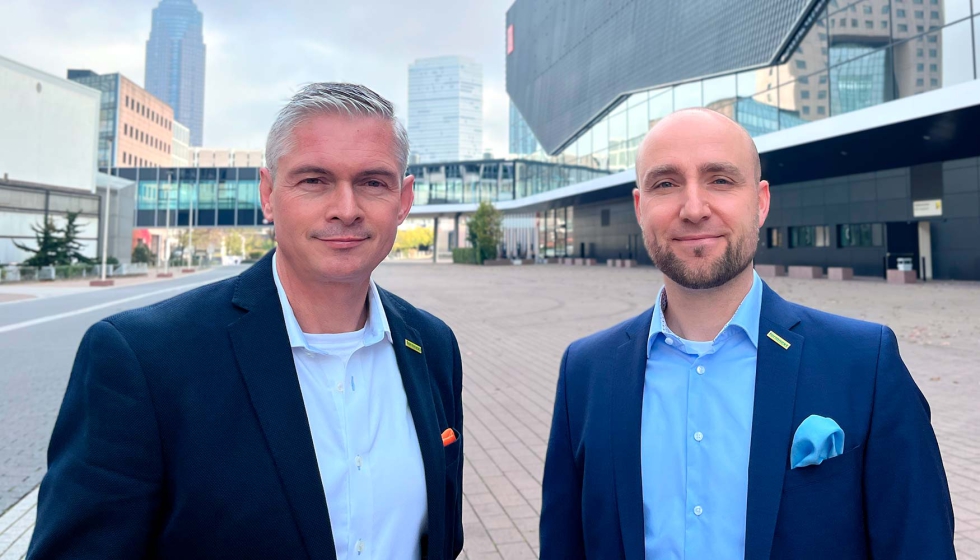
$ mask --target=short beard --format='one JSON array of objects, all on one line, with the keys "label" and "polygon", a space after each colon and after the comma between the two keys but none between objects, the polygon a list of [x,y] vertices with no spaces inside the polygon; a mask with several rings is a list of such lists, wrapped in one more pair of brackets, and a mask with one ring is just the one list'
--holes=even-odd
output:
[{"label": "short beard", "polygon": [[[644,244],[655,265],[667,277],[684,288],[695,290],[712,289],[726,284],[743,272],[751,265],[755,255],[755,247],[758,242],[758,232],[752,235],[751,231],[740,236],[729,243],[723,255],[712,263],[706,263],[705,267],[697,269],[689,268],[668,246],[658,244],[654,235],[648,235],[644,231]],[[694,257],[701,258],[704,253],[704,246],[694,247]]]}]

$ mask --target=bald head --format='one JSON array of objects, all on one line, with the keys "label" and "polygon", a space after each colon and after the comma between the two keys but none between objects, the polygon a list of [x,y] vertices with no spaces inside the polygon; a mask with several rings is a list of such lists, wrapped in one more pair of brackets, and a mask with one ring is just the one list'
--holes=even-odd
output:
[{"label": "bald head", "polygon": [[731,162],[751,174],[755,183],[761,182],[761,162],[756,146],[749,133],[739,123],[716,111],[705,108],[689,108],[677,111],[667,116],[650,129],[638,149],[636,156],[636,167],[638,183],[642,180],[642,175],[656,157],[658,151],[679,143],[709,143],[718,147],[730,155]]}]

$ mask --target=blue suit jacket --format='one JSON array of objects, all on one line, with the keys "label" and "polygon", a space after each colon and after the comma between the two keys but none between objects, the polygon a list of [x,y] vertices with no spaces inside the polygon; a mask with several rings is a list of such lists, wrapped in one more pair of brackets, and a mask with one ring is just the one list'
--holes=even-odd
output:
[{"label": "blue suit jacket", "polygon": [[[82,340],[49,448],[49,469],[40,487],[37,523],[27,558],[236,558],[335,559],[335,552],[327,508],[308,421],[272,273],[271,254],[236,278],[212,284],[147,308],[122,313],[95,324]],[[455,336],[441,321],[383,290],[379,291],[391,329],[396,357],[419,439],[427,487],[428,529],[421,547],[431,559],[455,558],[462,549],[462,439],[444,448],[440,434],[450,426],[462,435],[461,364]],[[406,347],[405,338],[422,346],[421,354]]]},{"label": "blue suit jacket", "polygon": [[[826,314],[784,301],[766,285],[762,305],[749,469],[745,560],[953,559],[953,517],[948,487],[927,404],[901,359],[895,336],[887,327]],[[658,481],[641,481],[640,437],[642,398],[652,309],[638,317],[570,345],[562,361],[544,476],[540,535],[542,560],[617,559],[641,560],[644,556],[644,521],[641,485]],[[846,434],[844,453],[817,466],[791,470],[789,456],[795,429],[812,413],[835,419]],[[772,330],[792,345],[786,350],[766,337]]]}]

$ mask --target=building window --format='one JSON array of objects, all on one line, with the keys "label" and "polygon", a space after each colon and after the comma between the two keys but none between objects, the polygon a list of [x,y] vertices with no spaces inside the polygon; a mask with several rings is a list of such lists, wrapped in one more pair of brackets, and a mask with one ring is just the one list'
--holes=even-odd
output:
[{"label": "building window", "polygon": [[817,109],[817,113],[820,115],[825,115],[826,113],[826,107],[824,106],[818,106]]},{"label": "building window", "polygon": [[829,226],[823,226],[801,226],[789,227],[789,248],[808,247],[829,247]]},{"label": "building window", "polygon": [[826,99],[827,95],[827,91],[825,90],[821,90],[819,91],[818,92],[818,99]]},{"label": "building window", "polygon": [[810,91],[808,90],[801,90],[801,98],[804,99],[810,99]]},{"label": "building window", "polygon": [[930,14],[931,18],[935,20],[941,19],[938,11],[931,11]]},{"label": "building window", "polygon": [[922,78],[918,78],[916,81],[916,86],[923,86],[924,84],[924,79]]},{"label": "building window", "polygon": [[924,64],[922,63],[918,63],[916,66],[916,70],[920,72],[923,71],[924,71]]},{"label": "building window", "polygon": [[608,227],[610,224],[610,209],[602,209],[600,216],[600,227]]},{"label": "building window", "polygon": [[838,247],[842,248],[853,247],[880,247],[884,245],[883,225],[879,223],[868,223],[864,224],[843,224],[838,226]]},{"label": "building window", "polygon": [[767,248],[777,248],[783,246],[783,241],[782,232],[780,228],[771,227],[767,229]]},{"label": "building window", "polygon": [[938,65],[936,64],[930,64],[930,71],[933,72],[938,72]]},{"label": "building window", "polygon": [[828,80],[827,74],[823,74],[819,76],[819,84],[826,84]]},{"label": "building window", "polygon": [[890,10],[890,5],[888,4],[884,4],[881,9],[881,14],[884,15],[888,15]]},{"label": "building window", "polygon": [[897,9],[896,12],[896,16],[901,18],[905,18],[906,16],[906,11],[903,9]]},{"label": "building window", "polygon": [[930,49],[929,52],[929,57],[932,58],[937,58],[937,49]]},{"label": "building window", "polygon": [[851,27],[853,28],[857,28],[858,26],[858,21],[859,20],[851,18]]},{"label": "building window", "polygon": [[924,55],[924,49],[920,48],[917,48],[916,52],[916,56],[919,57],[923,57]]},{"label": "building window", "polygon": [[866,14],[872,14],[873,12],[873,8],[869,5],[865,5],[863,8],[863,12]]},{"label": "building window", "polygon": [[920,10],[916,10],[914,13],[914,17],[917,19],[924,19],[924,11]]},{"label": "building window", "polygon": [[804,105],[802,108],[802,114],[807,115],[811,114],[810,113],[810,106],[808,105]]},{"label": "building window", "polygon": [[938,87],[939,83],[937,78],[931,78],[930,81],[930,85],[933,87]]},{"label": "building window", "polygon": [[908,26],[905,24],[899,24],[898,26],[898,30],[901,32],[907,32],[908,30]]},{"label": "building window", "polygon": [[869,20],[865,20],[865,28],[868,29],[872,29],[874,28],[873,21]]},{"label": "building window", "polygon": [[889,26],[888,21],[882,20],[881,23],[881,29],[888,29]]},{"label": "building window", "polygon": [[806,68],[806,64],[805,60],[801,60],[799,59],[797,60],[796,61],[796,68],[800,69],[804,69]]}]

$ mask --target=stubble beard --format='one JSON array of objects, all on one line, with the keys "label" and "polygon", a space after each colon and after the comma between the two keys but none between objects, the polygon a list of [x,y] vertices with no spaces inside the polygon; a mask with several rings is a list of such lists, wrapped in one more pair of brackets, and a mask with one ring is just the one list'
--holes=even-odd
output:
[{"label": "stubble beard", "polygon": [[[758,242],[758,230],[750,229],[728,243],[724,253],[713,262],[704,262],[695,267],[689,266],[676,255],[667,244],[660,244],[654,234],[643,233],[644,244],[653,262],[664,275],[682,287],[694,290],[702,290],[716,288],[730,282],[750,266],[755,256],[755,247]],[[698,259],[704,259],[705,246],[701,245],[693,249],[694,256]]]}]

